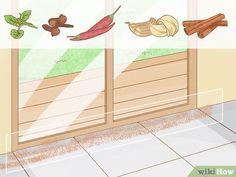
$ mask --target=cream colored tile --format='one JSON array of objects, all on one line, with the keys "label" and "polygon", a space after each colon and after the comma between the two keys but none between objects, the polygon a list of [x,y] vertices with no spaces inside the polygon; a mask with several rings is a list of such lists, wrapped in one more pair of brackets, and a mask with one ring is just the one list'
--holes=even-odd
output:
[{"label": "cream colored tile", "polygon": [[[90,139],[87,140],[81,137],[77,138],[80,142],[82,146],[86,148],[86,149],[91,155],[107,173],[111,177],[116,177],[120,175],[144,168],[178,158],[178,156],[173,152],[165,145],[155,137],[151,134],[147,132],[145,128],[138,124],[134,124],[123,127],[92,134],[88,137],[86,137]],[[89,137],[97,137],[91,139]],[[98,144],[97,139],[100,139]]]},{"label": "cream colored tile", "polygon": [[214,124],[216,125],[212,125],[194,129],[187,131],[177,133],[161,137],[162,140],[176,151],[183,156],[189,155],[195,153],[206,150],[212,148],[235,141],[236,139],[236,134],[233,133],[219,124]]},{"label": "cream colored tile", "polygon": [[19,159],[23,165],[29,175],[33,177],[50,177],[54,176],[61,177],[78,177],[78,174],[82,174],[85,177],[102,177],[107,176],[103,172],[91,158],[87,154],[74,139],[69,139],[46,145],[43,145],[22,150],[16,152],[16,155]]}]

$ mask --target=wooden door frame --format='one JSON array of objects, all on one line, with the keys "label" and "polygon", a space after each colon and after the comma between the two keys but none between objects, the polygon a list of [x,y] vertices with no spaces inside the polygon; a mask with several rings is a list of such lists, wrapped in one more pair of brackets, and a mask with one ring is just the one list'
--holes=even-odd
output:
[{"label": "wooden door frame", "polygon": [[19,129],[18,118],[19,110],[18,112],[19,102],[19,97],[18,93],[19,89],[19,75],[18,56],[18,49],[12,49],[11,52],[11,65],[12,63],[11,70],[11,80],[12,84],[11,93],[11,115],[12,116],[11,121],[11,125],[12,130],[11,133],[11,142],[12,150],[14,151],[18,149],[18,135]]},{"label": "wooden door frame", "polygon": [[18,134],[19,129],[18,124],[19,120],[18,119],[18,105],[19,97],[18,93],[19,89],[19,72],[18,53],[18,49],[12,49],[12,111],[12,149],[13,151],[37,145],[45,144],[56,141],[81,135],[102,130],[109,129],[115,127],[132,123],[138,122],[171,114],[185,111],[196,108],[197,104],[197,98],[196,94],[197,90],[197,49],[188,49],[188,95],[192,95],[190,96],[187,104],[157,111],[149,113],[128,118],[123,120],[117,121],[113,121],[114,100],[113,89],[114,81],[113,76],[114,66],[113,62],[114,58],[114,53],[113,49],[106,49],[105,54],[105,108],[106,120],[105,124],[100,125],[66,132],[61,133],[21,143],[19,143]]}]

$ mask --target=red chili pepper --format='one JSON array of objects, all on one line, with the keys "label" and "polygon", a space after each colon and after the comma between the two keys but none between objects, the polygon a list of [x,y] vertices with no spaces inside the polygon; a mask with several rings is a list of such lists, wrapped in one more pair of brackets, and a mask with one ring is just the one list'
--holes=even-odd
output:
[{"label": "red chili pepper", "polygon": [[109,15],[105,17],[96,24],[91,28],[87,31],[92,31],[105,28],[112,24],[112,23],[114,19],[115,14],[118,12],[121,7],[121,4],[116,10],[115,12],[110,15]]},{"label": "red chili pepper", "polygon": [[[80,35],[74,36],[70,36],[74,38],[70,39],[72,41],[78,41],[90,39],[96,37],[109,31],[114,27],[115,23],[113,23],[113,24],[109,26],[102,29],[98,29],[93,31],[89,31],[78,34]],[[68,37],[70,37],[69,35]]]}]

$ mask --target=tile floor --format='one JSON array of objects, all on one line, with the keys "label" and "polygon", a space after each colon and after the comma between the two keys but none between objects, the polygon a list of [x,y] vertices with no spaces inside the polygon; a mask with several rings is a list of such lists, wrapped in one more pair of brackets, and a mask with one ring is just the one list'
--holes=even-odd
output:
[{"label": "tile floor", "polygon": [[236,101],[224,103],[224,115],[222,118],[222,105],[218,105],[186,112],[125,126],[73,138],[46,145],[43,145],[18,151],[5,155],[0,155],[0,177],[50,177],[54,176],[61,177],[116,177],[120,176],[131,177],[154,177],[158,176],[169,177],[187,177],[192,170],[193,166],[202,165],[236,165]]}]

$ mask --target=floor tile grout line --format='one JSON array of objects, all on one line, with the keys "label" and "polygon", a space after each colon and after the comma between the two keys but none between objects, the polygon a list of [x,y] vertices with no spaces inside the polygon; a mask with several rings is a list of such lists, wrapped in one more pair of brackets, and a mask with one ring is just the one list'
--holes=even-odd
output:
[{"label": "floor tile grout line", "polygon": [[183,156],[184,158],[189,157],[200,154],[206,152],[221,148],[222,147],[223,147],[236,143],[236,141],[232,141],[234,142],[231,142],[224,144],[214,147],[204,150],[198,152]]},{"label": "floor tile grout line", "polygon": [[[117,177],[123,177],[128,175],[131,174],[145,170],[150,169],[154,167],[155,167],[166,164],[172,162],[182,159],[182,158],[178,158],[165,162],[154,165],[138,170],[134,171],[129,173],[123,174]],[[233,142],[225,144],[215,147],[211,148],[206,150],[200,151],[196,153],[191,154],[183,156],[183,158],[194,156],[195,155],[205,152],[220,148],[228,145],[236,143],[236,141]]]},{"label": "floor tile grout line", "polygon": [[31,177],[28,173],[27,171],[21,162],[15,154],[15,152],[12,152],[12,153],[22,168],[28,177]]},{"label": "floor tile grout line", "polygon": [[[188,157],[193,156],[201,153],[209,151],[222,147],[232,144],[236,143],[236,141],[231,142],[221,145],[211,148],[201,151],[200,151],[196,153],[191,154],[184,156],[182,156],[172,148],[160,138],[157,136],[151,131],[139,122],[139,124],[143,127],[148,131],[155,137],[159,140],[175,153],[179,156],[182,158],[180,159],[182,159],[190,165],[196,170],[197,170],[189,161],[184,158]],[[197,110],[199,110],[205,114],[206,115],[213,119],[215,121],[219,123],[223,126],[228,129],[234,133],[235,133],[234,131],[229,128],[225,126],[221,123],[219,122],[215,119],[201,110],[199,109]]]},{"label": "floor tile grout line", "polygon": [[175,159],[174,159],[164,162],[160,163],[150,166],[137,170],[127,173],[117,176],[120,177],[127,176],[127,175],[139,172],[145,170],[156,167],[162,165],[167,164],[171,162],[178,161],[176,160],[180,160],[183,158],[180,157]]},{"label": "floor tile grout line", "polygon": [[[184,157],[183,158],[195,155],[205,152],[220,148],[228,145],[236,143],[236,139],[235,141],[230,142],[220,145],[210,148],[206,149],[207,150],[204,150],[194,153],[188,155],[182,156],[180,157]],[[159,139],[159,137],[158,137],[146,128],[146,127],[141,124],[144,128],[145,128],[156,137]],[[165,142],[162,143],[166,144],[168,146]]]},{"label": "floor tile grout line", "polygon": [[[165,162],[158,164],[148,167],[138,170],[118,176],[119,177],[127,176],[127,175],[135,173],[141,171],[155,167],[161,165],[174,161],[188,157],[199,154],[205,152],[209,151],[222,147],[235,143],[236,141],[235,141],[228,143],[224,144],[211,148],[201,151],[197,152],[198,153],[193,153],[188,155],[182,156],[179,158],[175,159]],[[146,129],[156,137],[155,134],[154,134],[147,129],[146,127],[141,124],[141,126],[142,126]],[[163,143],[167,146],[169,146],[165,144],[167,143]],[[158,138],[157,138],[158,140],[160,139]]]},{"label": "floor tile grout line", "polygon": [[109,176],[106,172],[99,164],[92,156],[81,144],[74,136],[73,138],[81,147],[92,160],[93,162],[94,160],[94,162],[102,171],[107,177],[109,177]]},{"label": "floor tile grout line", "polygon": [[212,116],[201,110],[202,109],[197,108],[197,109],[206,115],[210,118],[212,119],[216,122],[217,122],[224,127],[233,133],[236,134],[236,132],[225,125],[216,119]]},{"label": "floor tile grout line", "polygon": [[143,127],[157,139],[160,141],[172,151],[176,154],[182,159],[195,169],[195,167],[188,161],[176,151],[166,143],[160,138],[157,136],[151,131],[140,123],[139,124]]},{"label": "floor tile grout line", "polygon": [[[180,157],[181,157],[181,159],[185,161],[185,162],[191,166],[193,166],[191,167],[195,170],[198,170],[194,165],[187,160],[176,151],[166,143],[160,138],[157,136],[151,131],[139,122],[138,123],[143,127],[150,133],[158,140],[160,141],[165,145],[176,154]],[[202,176],[207,177],[205,175]]]}]

